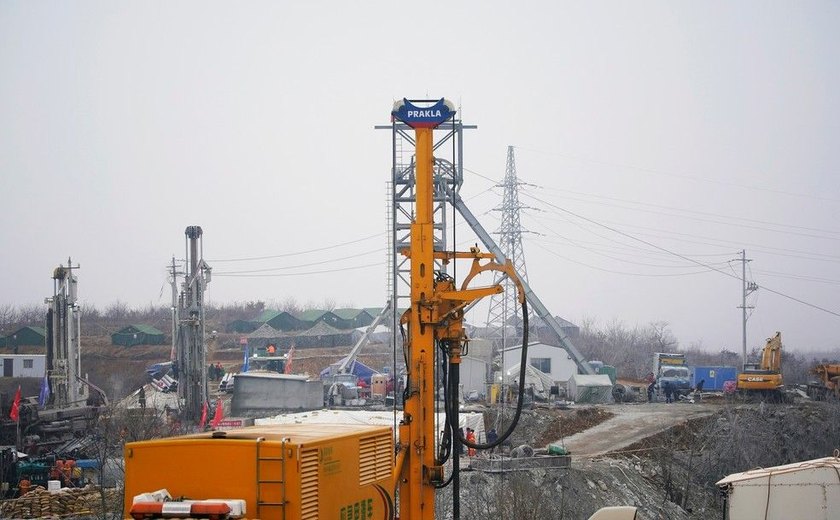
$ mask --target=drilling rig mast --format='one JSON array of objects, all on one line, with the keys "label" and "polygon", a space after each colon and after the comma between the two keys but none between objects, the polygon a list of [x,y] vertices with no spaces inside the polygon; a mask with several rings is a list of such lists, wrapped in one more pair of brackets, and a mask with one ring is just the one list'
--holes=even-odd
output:
[{"label": "drilling rig mast", "polygon": [[181,405],[182,418],[195,422],[199,419],[203,405],[208,398],[208,389],[206,365],[204,292],[211,279],[211,269],[203,259],[202,227],[198,226],[188,226],[185,231],[187,250],[187,258],[185,278],[173,314],[175,326],[176,350],[175,366],[177,367],[179,401]]},{"label": "drilling rig mast", "polygon": [[72,271],[79,269],[79,265],[73,266],[69,257],[68,264],[56,267],[53,273],[54,291],[53,297],[45,299],[49,307],[47,314],[47,334],[49,345],[47,352],[47,370],[53,404],[58,408],[84,405],[86,387],[81,384],[80,346],[80,317],[77,293],[78,280]]},{"label": "drilling rig mast", "polygon": [[[498,263],[492,260],[493,255],[473,248],[468,252],[443,251],[436,249],[435,231],[434,130],[455,115],[454,107],[445,99],[411,101],[404,99],[395,104],[392,114],[393,125],[402,124],[414,130],[415,162],[413,182],[415,201],[408,244],[401,252],[410,262],[410,306],[400,319],[400,326],[409,328],[403,346],[406,363],[406,383],[403,418],[400,423],[395,474],[398,482],[400,518],[415,520],[434,520],[435,489],[453,483],[453,516],[458,519],[458,452],[461,443],[480,448],[488,448],[496,445],[472,445],[458,434],[458,378],[461,356],[467,354],[468,342],[463,322],[465,309],[475,300],[501,292],[503,288],[497,284],[486,287],[468,288],[470,281],[482,272],[503,272],[514,281],[518,280],[511,262]],[[438,363],[449,375],[444,377],[447,422],[440,450],[436,450],[438,427],[435,423],[435,402],[437,391],[435,372]],[[436,262],[445,265],[458,259],[472,259],[471,269],[458,288],[454,278],[441,269],[436,269]],[[443,464],[451,455],[453,462],[452,476],[444,480]],[[527,309],[521,285],[517,284],[519,300],[526,315]],[[518,414],[507,432],[498,439],[499,444],[510,434],[518,419]],[[527,331],[523,339],[523,353],[527,352]],[[455,435],[454,447],[450,442]]]}]

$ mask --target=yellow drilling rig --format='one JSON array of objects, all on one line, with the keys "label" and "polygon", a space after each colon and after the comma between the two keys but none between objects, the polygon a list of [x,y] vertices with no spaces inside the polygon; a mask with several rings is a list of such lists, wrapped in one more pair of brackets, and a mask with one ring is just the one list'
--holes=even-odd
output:
[{"label": "yellow drilling rig", "polygon": [[[297,520],[338,519],[343,520],[374,519],[434,520],[436,489],[453,485],[453,519],[459,519],[459,455],[461,444],[476,449],[490,449],[503,443],[515,428],[522,408],[527,360],[528,313],[525,292],[510,261],[498,263],[491,254],[473,248],[465,252],[434,250],[433,131],[456,114],[452,104],[445,100],[402,100],[393,105],[392,121],[413,128],[416,150],[414,219],[410,227],[410,245],[401,252],[410,260],[410,307],[400,316],[406,372],[404,407],[395,442],[391,428],[353,425],[294,425],[262,426],[127,444],[125,448],[125,514],[139,520],[177,514],[220,518],[237,513],[250,518]],[[461,357],[467,353],[468,341],[463,322],[467,306],[478,299],[502,292],[502,286],[469,287],[478,274],[495,271],[503,273],[514,282],[523,311],[523,340],[519,395],[514,420],[493,444],[470,442],[459,433],[458,387]],[[436,366],[443,368],[446,422],[442,438],[436,424]],[[445,265],[458,260],[470,260],[471,267],[459,286],[453,277],[435,267],[437,262]],[[605,520],[631,520],[636,517],[635,507],[601,510],[592,517]],[[451,459],[451,469],[447,478],[443,467]],[[160,497],[187,498],[196,500],[164,500]]]}]

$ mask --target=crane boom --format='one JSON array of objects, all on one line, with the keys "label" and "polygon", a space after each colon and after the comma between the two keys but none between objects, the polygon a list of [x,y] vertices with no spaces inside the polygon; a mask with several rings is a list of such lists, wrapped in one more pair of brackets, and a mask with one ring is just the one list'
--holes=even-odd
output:
[{"label": "crane boom", "polygon": [[385,318],[391,313],[392,304],[392,300],[389,299],[382,311],[377,316],[372,323],[368,326],[363,334],[352,348],[349,354],[342,362],[337,369],[337,374],[343,374],[348,372],[360,349],[368,343],[371,335],[378,325],[382,323]]},{"label": "crane boom", "polygon": [[[585,374],[594,374],[595,372],[581,353],[563,332],[561,326],[530,287],[524,277],[519,277],[524,290],[526,299],[539,317],[551,328],[558,338],[561,347],[569,353],[576,363],[579,369]],[[472,213],[461,198],[459,194],[453,190],[448,189],[448,195],[455,207],[468,223],[487,249],[495,255],[496,261],[501,263],[505,261],[504,254],[490,234],[486,231],[478,220]]]}]

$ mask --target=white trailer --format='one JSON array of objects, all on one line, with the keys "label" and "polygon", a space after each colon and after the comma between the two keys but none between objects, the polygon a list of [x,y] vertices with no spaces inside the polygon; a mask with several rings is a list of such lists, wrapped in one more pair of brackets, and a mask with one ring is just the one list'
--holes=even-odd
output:
[{"label": "white trailer", "polygon": [[757,469],[730,475],[716,483],[726,498],[727,520],[789,520],[793,519],[828,520],[840,517],[840,457],[829,457],[769,468]]}]

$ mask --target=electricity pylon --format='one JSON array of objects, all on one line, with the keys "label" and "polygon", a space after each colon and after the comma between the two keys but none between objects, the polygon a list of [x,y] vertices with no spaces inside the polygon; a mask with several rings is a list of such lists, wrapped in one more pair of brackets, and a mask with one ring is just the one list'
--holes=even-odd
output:
[{"label": "electricity pylon", "polygon": [[[508,146],[506,171],[503,183],[496,186],[504,189],[502,205],[494,209],[502,213],[501,225],[496,233],[499,237],[499,245],[505,257],[511,260],[521,280],[527,283],[527,274],[522,243],[522,234],[527,231],[523,230],[520,221],[520,210],[528,208],[519,202],[518,192],[519,182],[517,178],[514,150],[514,146]],[[510,280],[497,273],[493,282],[504,286],[504,292],[493,296],[490,303],[487,321],[488,339],[497,340],[499,348],[505,350],[508,336],[507,327],[520,328],[522,323],[521,309],[516,296],[516,289]],[[510,337],[519,337],[520,333],[514,332]],[[534,322],[530,319],[534,316],[529,315],[529,323]]]}]

